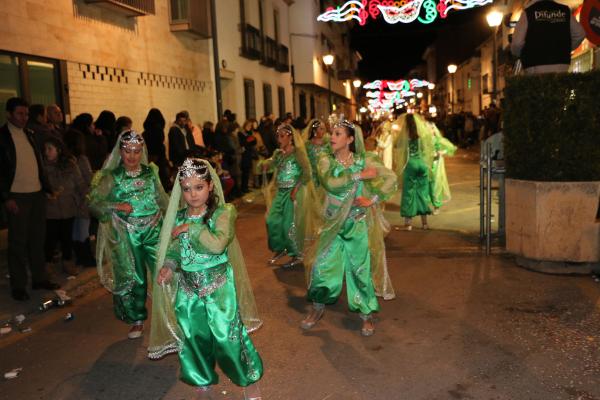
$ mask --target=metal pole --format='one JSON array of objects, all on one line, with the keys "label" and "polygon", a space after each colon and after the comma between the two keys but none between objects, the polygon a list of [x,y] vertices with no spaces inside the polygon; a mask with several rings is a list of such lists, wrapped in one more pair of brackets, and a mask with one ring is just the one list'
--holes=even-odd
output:
[{"label": "metal pole", "polygon": [[491,233],[492,197],[491,160],[491,143],[488,143],[486,150],[486,169],[487,167],[486,176],[487,195],[486,204],[487,223],[486,226],[486,255],[490,256],[491,250]]},{"label": "metal pole", "polygon": [[492,100],[495,104],[497,100],[497,36],[498,28],[497,26],[494,30],[493,37],[493,74],[492,79],[493,77],[492,99]]},{"label": "metal pole", "polygon": [[327,68],[328,74],[328,86],[329,104],[329,113],[331,114],[333,113],[333,109],[332,105],[333,105],[332,101],[331,84],[331,66],[328,66],[328,70]]},{"label": "metal pole", "polygon": [[454,93],[455,83],[454,72],[452,75],[452,80],[451,78],[452,83],[451,94],[451,112],[453,115],[454,111]]},{"label": "metal pole", "polygon": [[216,102],[217,114],[217,120],[220,120],[223,114],[222,94],[221,90],[220,77],[220,61],[218,49],[217,24],[216,13],[216,0],[211,0],[211,27],[212,33],[213,55],[214,70],[215,84]]},{"label": "metal pole", "polygon": [[481,145],[481,149],[480,170],[480,241],[485,237],[485,198],[484,194],[485,186],[485,173],[484,175],[485,169],[484,165],[485,159],[485,147],[483,142]]}]

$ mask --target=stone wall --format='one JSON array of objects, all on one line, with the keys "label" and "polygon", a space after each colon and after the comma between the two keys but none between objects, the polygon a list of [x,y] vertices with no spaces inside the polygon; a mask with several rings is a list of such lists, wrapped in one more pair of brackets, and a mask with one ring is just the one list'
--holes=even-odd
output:
[{"label": "stone wall", "polygon": [[87,4],[82,0],[21,0],[0,2],[0,50],[67,61],[68,96],[65,100],[70,104],[72,117],[81,112],[89,112],[96,116],[102,109],[108,109],[119,115],[128,115],[134,119],[134,127],[139,129],[149,108],[160,108],[168,122],[173,120],[175,112],[185,109],[189,111],[193,120],[198,123],[208,119],[215,120],[215,103],[211,71],[210,41],[183,33],[170,32],[168,0],[156,0],[156,14],[132,18],[113,10]]}]

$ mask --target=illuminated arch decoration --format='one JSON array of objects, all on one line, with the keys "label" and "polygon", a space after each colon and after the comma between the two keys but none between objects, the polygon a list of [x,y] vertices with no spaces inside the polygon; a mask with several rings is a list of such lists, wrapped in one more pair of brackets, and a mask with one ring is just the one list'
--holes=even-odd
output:
[{"label": "illuminated arch decoration", "polygon": [[330,7],[322,14],[317,17],[317,20],[323,22],[345,22],[355,20],[361,25],[365,25],[369,18],[376,19],[381,15],[386,22],[390,24],[403,23],[407,24],[416,21],[426,24],[432,23],[437,17],[446,18],[449,12],[454,11],[459,11],[482,6],[493,2],[493,0],[348,0],[342,5],[335,8]]},{"label": "illuminated arch decoration", "polygon": [[432,84],[426,80],[413,79],[409,80],[401,80],[395,81],[381,80],[377,80],[363,84],[363,88],[369,90],[364,94],[369,100],[369,106],[372,111],[377,110],[389,111],[394,108],[402,107],[406,102],[406,98],[416,96],[416,89],[421,88],[427,88]]}]

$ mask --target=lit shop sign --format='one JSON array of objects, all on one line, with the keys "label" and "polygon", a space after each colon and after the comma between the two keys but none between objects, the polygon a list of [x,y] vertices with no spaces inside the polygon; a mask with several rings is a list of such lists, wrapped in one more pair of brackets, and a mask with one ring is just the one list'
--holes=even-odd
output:
[{"label": "lit shop sign", "polygon": [[317,20],[323,22],[345,22],[354,20],[359,22],[360,25],[365,25],[369,18],[376,19],[381,15],[386,22],[390,24],[403,23],[411,23],[416,20],[424,24],[432,23],[437,17],[446,18],[449,12],[464,10],[489,4],[494,0],[402,0],[398,1],[390,0],[349,0],[342,5],[335,8],[330,6],[323,14],[318,16]]}]

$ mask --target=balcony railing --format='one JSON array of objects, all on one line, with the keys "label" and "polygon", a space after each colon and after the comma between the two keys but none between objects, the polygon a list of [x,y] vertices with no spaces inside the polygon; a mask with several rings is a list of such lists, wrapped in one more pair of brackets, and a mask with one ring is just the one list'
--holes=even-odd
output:
[{"label": "balcony railing", "polygon": [[170,9],[171,25],[170,30],[174,32],[187,32],[200,37],[208,38],[212,36],[210,18],[211,13],[209,0],[170,0]]},{"label": "balcony railing", "polygon": [[140,16],[152,14],[155,14],[155,0],[84,0],[88,4],[95,4],[121,12],[129,16]]},{"label": "balcony railing", "polygon": [[261,59],[263,51],[262,38],[259,30],[256,28],[246,23],[242,28],[242,43],[241,54],[242,56],[250,59],[257,60]]},{"label": "balcony railing", "polygon": [[277,61],[276,70],[280,72],[289,72],[290,68],[289,65],[289,51],[287,47],[283,45],[279,45],[278,52],[278,56]]},{"label": "balcony railing", "polygon": [[272,67],[276,67],[278,59],[278,46],[277,42],[273,39],[265,36],[264,43],[264,49],[262,62],[265,66]]}]

